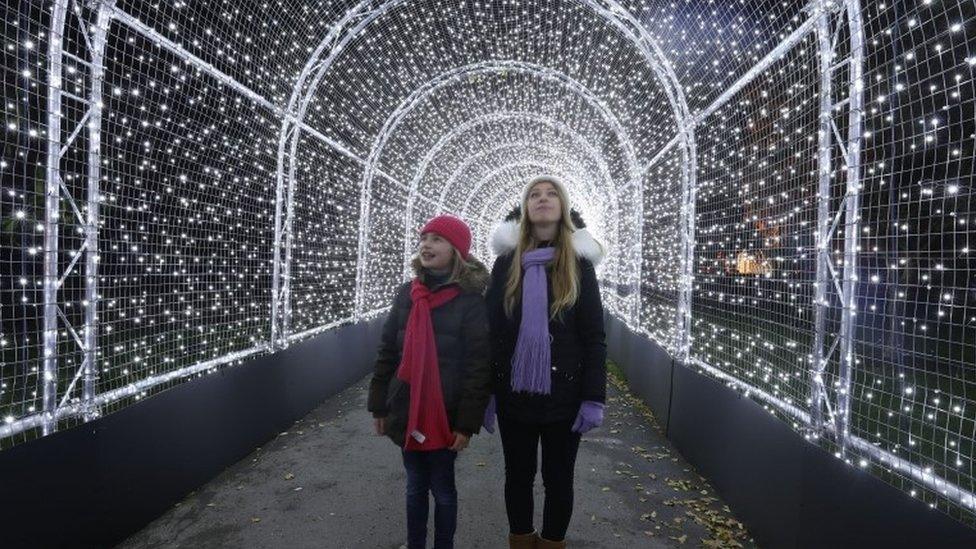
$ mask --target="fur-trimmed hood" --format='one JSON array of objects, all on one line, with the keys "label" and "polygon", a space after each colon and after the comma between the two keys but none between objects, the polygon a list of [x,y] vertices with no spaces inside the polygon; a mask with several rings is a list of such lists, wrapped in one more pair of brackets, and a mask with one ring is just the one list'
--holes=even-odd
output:
[{"label": "fur-trimmed hood", "polygon": [[[586,258],[595,266],[599,264],[605,256],[605,249],[591,234],[586,228],[586,226],[579,213],[574,208],[571,212],[572,223],[576,228],[571,238],[577,255]],[[494,230],[490,242],[492,249],[496,255],[503,255],[512,251],[517,247],[519,234],[519,223],[521,215],[521,208],[516,206]]]},{"label": "fur-trimmed hood", "polygon": [[[470,255],[467,262],[468,268],[464,269],[461,276],[457,282],[461,290],[465,292],[484,294],[487,288],[490,278],[490,273],[485,265],[472,255]],[[427,271],[422,266],[419,257],[414,257],[411,264],[415,275],[422,281],[426,282],[426,275]]]}]

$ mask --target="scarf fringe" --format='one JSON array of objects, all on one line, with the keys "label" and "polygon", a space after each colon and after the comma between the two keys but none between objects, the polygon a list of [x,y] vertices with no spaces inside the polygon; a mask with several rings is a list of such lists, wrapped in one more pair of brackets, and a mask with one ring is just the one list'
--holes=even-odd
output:
[{"label": "scarf fringe", "polygon": [[548,327],[547,278],[544,265],[553,258],[554,252],[553,248],[543,248],[527,252],[523,255],[522,264],[524,270],[522,300],[522,316],[517,343],[513,356],[511,382],[513,391],[548,395],[551,391],[551,341]]},{"label": "scarf fringe", "polygon": [[513,391],[547,395],[551,393],[551,376],[549,364],[551,363],[551,351],[548,333],[528,333],[524,330],[520,333],[515,353],[513,357],[511,383]]}]

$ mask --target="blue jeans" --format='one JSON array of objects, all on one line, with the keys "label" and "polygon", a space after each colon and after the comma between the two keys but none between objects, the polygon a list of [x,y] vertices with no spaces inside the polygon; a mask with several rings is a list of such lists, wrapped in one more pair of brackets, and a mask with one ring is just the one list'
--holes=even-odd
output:
[{"label": "blue jeans", "polygon": [[407,509],[408,549],[425,549],[429,511],[429,493],[433,493],[435,504],[434,524],[435,526],[434,549],[453,549],[453,540],[457,523],[457,493],[455,483],[455,461],[457,453],[447,449],[432,451],[402,451],[407,476],[406,505]]}]

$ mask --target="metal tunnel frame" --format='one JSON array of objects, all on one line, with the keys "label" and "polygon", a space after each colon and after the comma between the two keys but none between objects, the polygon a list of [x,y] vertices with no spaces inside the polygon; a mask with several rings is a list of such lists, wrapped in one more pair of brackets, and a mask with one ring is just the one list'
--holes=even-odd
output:
[{"label": "metal tunnel frame", "polygon": [[[290,318],[290,285],[291,224],[293,216],[294,159],[305,114],[319,83],[344,48],[368,25],[392,9],[408,4],[410,0],[389,0],[377,3],[366,0],[351,9],[332,28],[310,57],[298,79],[289,102],[288,113],[294,112],[295,124],[292,128],[287,120],[283,122],[279,140],[279,176],[277,192],[285,196],[286,210],[281,224],[280,200],[276,200],[275,261],[275,278],[273,282],[272,327],[272,343],[276,346],[281,333],[286,333]],[[688,111],[682,88],[659,46],[635,18],[614,0],[576,0],[616,27],[634,43],[658,77],[674,111],[677,127],[683,127]],[[377,161],[389,133],[395,129],[397,112],[388,118],[383,131],[377,136],[366,164],[360,196],[360,228],[354,313],[353,320],[360,320],[364,317],[363,302],[368,235],[370,224],[370,193]],[[635,253],[640,252],[643,201],[637,201],[633,213],[637,229],[631,237],[636,240]],[[633,292],[625,316],[632,322],[639,307],[639,292]],[[285,161],[284,149],[291,139],[289,177],[282,190],[282,172]],[[693,158],[694,139],[683,139],[687,158]],[[694,170],[684,169],[683,173],[687,183],[693,186]],[[285,262],[280,266],[279,245],[284,238]],[[408,191],[408,200],[430,199]],[[639,260],[635,272],[629,274],[640,281]],[[381,173],[385,177],[402,187],[403,183]],[[357,156],[351,155],[356,161],[363,163]]]},{"label": "metal tunnel frame", "polygon": [[[598,167],[605,186],[598,185],[593,181],[579,182],[589,188],[595,194],[606,194],[610,202],[615,208],[619,208],[619,195],[613,191],[609,168],[601,155],[576,131],[562,122],[535,113],[508,111],[499,111],[473,118],[460,125],[441,137],[422,160],[416,176],[410,184],[415,185],[423,175],[438,152],[459,136],[478,126],[506,120],[530,121],[553,129],[558,133],[566,135],[581,147]],[[444,209],[449,184],[444,184],[435,202],[435,211],[440,211]],[[408,199],[408,207],[404,221],[405,233],[413,226],[413,201]],[[411,243],[409,239],[412,235],[404,234],[404,258],[409,257]],[[466,201],[466,205],[482,184],[477,184],[471,188]],[[611,240],[616,242],[616,224],[611,233]],[[484,211],[477,219],[480,224],[484,222]],[[503,144],[498,147],[512,146],[509,144]],[[447,183],[453,182],[454,175]],[[405,273],[407,267],[405,258]]]},{"label": "metal tunnel frame", "polygon": [[[45,435],[55,432],[59,418],[97,419],[100,407],[161,384],[282,347],[290,342],[362,317],[361,295],[357,292],[356,316],[296,334],[289,333],[291,259],[295,161],[300,134],[305,133],[366,167],[361,192],[361,231],[369,230],[369,187],[375,175],[386,178],[412,193],[409,198],[441,207],[436,199],[416,194],[416,180],[407,185],[380,171],[376,164],[388,134],[380,133],[367,160],[303,122],[318,83],[344,48],[370,22],[410,0],[362,1],[331,28],[300,74],[286,108],[277,105],[117,7],[114,0],[94,0],[83,5],[77,0],[54,0],[48,49],[47,153],[44,230],[43,410],[0,426],[0,438],[40,427]],[[849,391],[854,362],[854,318],[857,292],[857,236],[859,227],[864,98],[863,68],[865,47],[859,0],[811,0],[806,20],[707,107],[691,114],[679,81],[660,48],[640,23],[614,0],[577,0],[614,26],[635,44],[657,76],[673,108],[678,133],[627,183],[640,185],[645,174],[675,146],[682,147],[682,257],[678,318],[682,332],[675,359],[696,366],[806,425],[811,439],[824,436],[834,440],[842,458],[854,449],[887,465],[968,508],[976,508],[976,495],[850,433],[848,424],[850,412]],[[102,95],[105,41],[115,22],[137,32],[281,118],[276,179],[272,310],[269,340],[251,348],[145,379],[104,393],[97,394],[98,262]],[[812,383],[808,410],[749,385],[691,355],[691,309],[695,237],[696,153],[695,128],[812,32],[816,34],[820,58],[819,187],[815,339],[809,375]],[[63,182],[60,159],[86,127],[89,146],[87,158],[87,215],[83,215]],[[84,254],[86,310],[80,337],[60,308],[59,291],[67,277],[75,272]],[[84,228],[85,241],[62,273],[59,264],[58,228],[61,193]],[[58,395],[58,333],[62,327],[83,351],[84,359],[64,395]],[[83,13],[94,14],[96,23],[84,36],[88,62],[64,50],[62,39],[69,9],[80,19]],[[87,66],[92,85],[89,97],[81,98],[62,89],[62,65],[67,56]],[[840,205],[832,212],[828,188],[833,148],[841,150],[846,190]],[[825,319],[831,310],[827,288],[832,285],[840,301],[841,329],[833,341],[828,342]],[[829,260],[827,242],[834,238],[843,217],[844,265],[839,274]],[[822,379],[827,365],[836,350],[839,356],[838,389],[832,403]],[[68,101],[88,105],[80,120],[65,121],[61,106]],[[845,19],[850,37],[846,57],[837,60],[838,35]],[[356,289],[361,289],[366,250],[361,232]],[[832,74],[841,65],[849,65],[849,81],[837,87]],[[842,137],[835,119],[846,108],[847,135]],[[66,139],[62,139],[62,121],[76,124]],[[81,399],[69,398],[78,380],[82,383]],[[847,90],[847,98],[834,102],[834,89]],[[387,120],[388,132],[396,128],[393,117]],[[624,312],[624,320],[633,320],[632,313]]]},{"label": "metal tunnel frame", "polygon": [[[521,61],[487,61],[456,68],[440,74],[410,94],[389,117],[371,153],[372,164],[377,163],[388,138],[396,131],[397,127],[413,108],[444,87],[463,81],[474,75],[509,73],[520,73],[529,74],[544,80],[555,82],[583,98],[586,103],[595,108],[613,131],[622,147],[630,172],[629,185],[633,186],[637,168],[636,154],[632,141],[619,120],[604,102],[579,82],[566,74],[547,67]],[[415,175],[410,182],[407,197],[407,205],[404,217],[404,257],[410,256],[411,240],[415,237],[407,230],[412,227],[417,188],[430,163],[442,149],[458,132],[452,131],[437,142],[423,158]],[[443,208],[444,191],[438,199],[438,208]],[[607,172],[606,185],[614,185]],[[465,204],[477,190],[473,188]],[[619,211],[619,202],[615,200],[615,209]],[[357,283],[357,296],[361,293]],[[630,191],[640,191],[639,187]],[[372,177],[368,171],[366,177]],[[611,196],[617,196],[619,191]]]}]

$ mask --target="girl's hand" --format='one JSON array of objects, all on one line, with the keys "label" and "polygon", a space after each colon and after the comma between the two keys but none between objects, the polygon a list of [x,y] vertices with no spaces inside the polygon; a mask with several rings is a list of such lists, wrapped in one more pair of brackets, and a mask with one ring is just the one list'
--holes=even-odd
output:
[{"label": "girl's hand", "polygon": [[374,418],[374,423],[375,433],[377,436],[381,436],[385,434],[385,418]]},{"label": "girl's hand", "polygon": [[455,440],[449,449],[456,452],[459,452],[467,447],[470,441],[470,437],[456,431],[454,432]]}]

